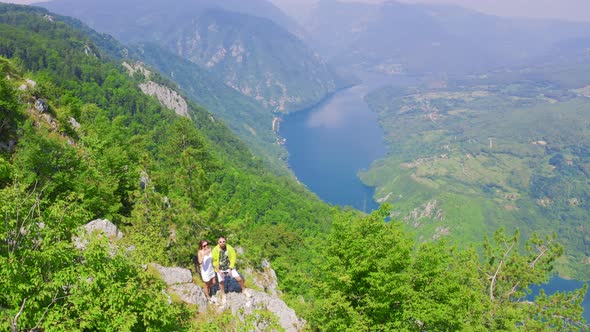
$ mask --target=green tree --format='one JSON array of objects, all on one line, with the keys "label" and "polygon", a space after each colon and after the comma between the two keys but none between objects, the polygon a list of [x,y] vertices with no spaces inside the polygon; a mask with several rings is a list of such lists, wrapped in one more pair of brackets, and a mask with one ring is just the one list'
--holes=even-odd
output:
[{"label": "green tree", "polygon": [[16,131],[18,122],[22,117],[20,113],[20,108],[15,90],[7,80],[6,78],[7,72],[2,68],[5,61],[0,57],[0,142],[5,143],[9,140],[15,138]]},{"label": "green tree", "polygon": [[548,297],[542,292],[532,303],[525,298],[530,294],[530,286],[535,284],[539,285],[548,281],[555,260],[563,254],[563,247],[556,240],[555,235],[542,238],[535,234],[525,245],[523,254],[519,248],[520,234],[518,230],[511,236],[507,236],[504,229],[500,229],[494,235],[493,242],[486,238],[484,242],[484,256],[480,268],[481,278],[489,304],[488,308],[483,316],[486,328],[494,330],[513,329],[517,326],[524,328],[535,326],[542,326],[546,328],[577,328],[585,322],[581,316],[582,310],[580,305],[587,288],[580,289],[572,294],[558,293]]},{"label": "green tree", "polygon": [[168,304],[161,290],[164,285],[131,262],[115,248],[100,240],[91,240],[84,249],[77,248],[72,241],[82,220],[87,220],[90,214],[79,206],[79,198],[73,195],[60,200],[47,201],[40,191],[30,191],[16,183],[0,190],[0,212],[4,218],[0,228],[2,239],[0,246],[0,305],[1,312],[0,328],[13,331],[28,330],[113,330],[146,331],[176,330],[182,327],[187,317],[187,312],[180,306]]}]

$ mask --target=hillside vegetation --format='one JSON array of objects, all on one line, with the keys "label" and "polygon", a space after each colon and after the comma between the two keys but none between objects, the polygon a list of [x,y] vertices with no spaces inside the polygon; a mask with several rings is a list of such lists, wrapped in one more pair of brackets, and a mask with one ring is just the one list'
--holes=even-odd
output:
[{"label": "hillside vegetation", "polygon": [[53,0],[41,5],[57,13],[76,17],[87,22],[98,31],[110,34],[131,45],[128,51],[135,53],[147,63],[178,84],[190,98],[227,123],[230,129],[251,148],[254,154],[263,158],[264,163],[279,174],[288,174],[285,165],[286,151],[276,133],[275,118],[279,118],[285,113],[301,110],[316,104],[333,92],[352,82],[341,78],[319,56],[294,34],[300,28],[267,0],[253,0],[246,3],[234,0],[177,0],[173,6],[158,0],[141,1]]},{"label": "hillside vegetation", "polygon": [[[577,88],[572,88],[573,75],[565,82],[552,68],[543,74],[530,72],[519,76],[545,76],[546,80],[519,80],[512,74],[493,74],[486,78],[470,80],[470,84],[439,89],[407,91],[387,87],[368,96],[367,101],[379,115],[390,149],[387,157],[374,163],[371,169],[361,175],[365,183],[378,187],[376,196],[394,204],[395,215],[404,220],[426,238],[448,236],[464,244],[472,243],[485,234],[490,234],[499,227],[510,229],[520,228],[525,235],[535,231],[545,234],[557,233],[559,241],[565,245],[566,251],[558,263],[560,275],[587,280],[590,276],[590,236],[588,225],[590,214],[590,183],[588,179],[590,160],[589,132],[590,102],[587,89],[578,78]],[[576,77],[583,78],[583,69]]]},{"label": "hillside vegetation", "polygon": [[[0,203],[0,235],[0,329],[14,331],[37,330],[198,331],[257,330],[256,320],[242,322],[226,313],[204,322],[195,309],[166,296],[163,282],[143,268],[149,262],[189,267],[199,239],[225,234],[232,244],[243,248],[239,267],[257,267],[266,258],[277,272],[284,298],[308,323],[309,330],[477,330],[586,329],[579,305],[587,289],[547,296],[542,292],[533,303],[525,300],[530,285],[546,282],[556,260],[562,253],[562,246],[551,237],[532,236],[520,250],[520,234],[498,230],[493,238],[484,239],[482,249],[461,250],[443,241],[418,242],[398,221],[384,222],[390,205],[370,215],[330,208],[289,178],[273,176],[224,125],[205,110],[191,103],[185,117],[160,105],[156,99],[142,93],[138,85],[146,81],[145,75],[130,75],[120,61],[111,59],[86,33],[65,22],[71,22],[37,8],[0,4]],[[125,233],[126,247],[113,247],[101,239],[91,240],[83,250],[75,242],[79,227],[96,218],[109,218]],[[159,83],[175,88],[160,76]]]}]

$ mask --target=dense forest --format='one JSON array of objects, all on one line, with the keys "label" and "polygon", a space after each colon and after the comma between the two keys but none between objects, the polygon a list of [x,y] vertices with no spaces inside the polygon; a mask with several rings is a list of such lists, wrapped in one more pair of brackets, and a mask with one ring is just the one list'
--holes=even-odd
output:
[{"label": "dense forest", "polygon": [[[225,235],[244,250],[239,265],[258,268],[263,260],[270,261],[278,277],[284,300],[307,321],[307,329],[324,331],[453,330],[585,330],[580,303],[587,289],[547,296],[542,292],[533,302],[526,300],[530,285],[546,282],[563,249],[553,236],[541,237],[533,235],[522,246],[519,231],[507,233],[502,229],[466,251],[443,241],[418,242],[397,220],[385,221],[392,206],[385,205],[371,215],[328,206],[290,177],[274,176],[221,121],[191,102],[188,117],[179,116],[137,88],[147,77],[128,74],[118,57],[124,48],[109,37],[91,32],[80,23],[33,7],[0,4],[0,212],[4,221],[0,223],[0,328],[13,331],[104,330],[131,331],[170,331],[251,330],[247,322],[229,322],[224,314],[206,323],[198,320],[195,308],[166,298],[163,282],[143,267],[149,262],[190,267],[199,239]],[[81,226],[96,218],[108,218],[125,233],[125,243],[114,248],[103,238],[93,238],[83,250],[75,244]],[[175,84],[158,75],[158,82],[175,90]]]}]

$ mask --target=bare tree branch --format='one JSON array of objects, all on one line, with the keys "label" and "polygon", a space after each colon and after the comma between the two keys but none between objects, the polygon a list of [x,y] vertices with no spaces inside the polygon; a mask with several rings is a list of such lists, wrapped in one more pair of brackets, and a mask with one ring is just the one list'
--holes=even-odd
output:
[{"label": "bare tree branch", "polygon": [[540,252],[534,260],[529,265],[532,267],[530,268],[534,268],[536,263],[550,250],[550,246],[551,242],[550,242],[546,245],[542,246],[540,250]]},{"label": "bare tree branch", "polygon": [[57,289],[56,293],[53,298],[51,302],[49,304],[45,309],[42,315],[39,319],[35,325],[35,327],[30,331],[35,331],[39,326],[39,325],[42,321],[46,315],[51,306],[56,303],[58,299],[59,289]]},{"label": "bare tree branch", "polygon": [[494,301],[495,298],[493,294],[495,285],[496,284],[497,276],[501,268],[504,261],[505,260],[501,260],[494,274],[491,278],[490,286],[489,291],[490,300]]},{"label": "bare tree branch", "polygon": [[494,289],[497,279],[497,277],[504,262],[514,247],[515,243],[514,241],[510,246],[507,246],[507,242],[504,242],[505,246],[507,247],[506,251],[503,256],[502,260],[500,261],[496,270],[494,274],[491,279],[489,292],[490,300],[494,301],[495,300],[494,293]]},{"label": "bare tree branch", "polygon": [[11,323],[11,331],[14,332],[18,332],[18,319],[19,317],[22,313],[24,309],[27,300],[26,297],[23,301],[19,311],[15,316]]}]

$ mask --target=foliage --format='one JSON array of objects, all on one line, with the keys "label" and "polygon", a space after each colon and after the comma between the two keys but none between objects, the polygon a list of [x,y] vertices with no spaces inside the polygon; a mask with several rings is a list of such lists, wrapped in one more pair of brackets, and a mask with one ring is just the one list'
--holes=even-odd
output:
[{"label": "foliage", "polygon": [[[361,174],[363,182],[377,187],[377,197],[389,197],[388,201],[395,204],[397,212],[424,237],[441,236],[436,232],[443,227],[450,238],[465,245],[479,241],[483,235],[491,235],[499,226],[511,230],[518,228],[528,237],[535,230],[546,236],[556,230],[559,242],[565,245],[565,260],[557,266],[560,275],[585,280],[590,276],[589,265],[583,263],[590,253],[584,239],[588,237],[587,224],[590,208],[588,197],[590,188],[587,177],[590,160],[589,137],[585,120],[588,116],[588,100],[583,97],[584,89],[570,90],[570,86],[556,79],[529,81],[520,76],[499,79],[503,75],[496,73],[487,79],[473,79],[445,89],[431,89],[403,90],[387,87],[369,94],[367,100],[372,109],[379,113],[381,123],[385,130],[390,152],[386,158],[375,163],[370,170]],[[421,220],[416,220],[415,214],[434,202],[439,210],[439,223],[426,214]]]},{"label": "foliage", "polygon": [[43,329],[62,330],[81,329],[106,330],[110,329],[136,331],[173,329],[181,327],[187,313],[180,307],[169,305],[161,292],[163,284],[149,276],[121,254],[112,254],[112,249],[103,241],[92,241],[83,251],[73,246],[72,238],[81,222],[90,216],[79,204],[80,199],[74,196],[59,200],[48,201],[40,190],[29,191],[17,182],[0,190],[0,197],[4,205],[0,207],[4,222],[0,224],[3,241],[0,245],[1,274],[0,287],[3,291],[0,297],[0,306],[3,312],[0,325],[13,331]]},{"label": "foliage", "polygon": [[[15,97],[14,89],[4,75],[0,79],[0,141],[4,142],[14,138],[16,129],[16,122],[21,116],[19,110],[19,106]],[[7,70],[3,70],[3,72],[10,72]],[[6,63],[0,63],[1,65]]]},{"label": "foliage", "polygon": [[319,280],[314,289],[316,296],[311,317],[312,324],[321,330],[380,331],[403,330],[500,330],[527,329],[532,326],[541,326],[545,328],[579,328],[585,326],[581,313],[580,301],[586,289],[582,289],[573,294],[555,294],[550,301],[543,293],[533,303],[525,301],[530,285],[546,282],[555,258],[562,254],[562,247],[551,238],[542,239],[535,236],[528,242],[525,254],[520,255],[518,243],[520,237],[519,232],[508,238],[502,229],[498,231],[493,242],[485,241],[485,254],[481,258],[472,250],[460,250],[442,241],[416,243],[397,221],[383,222],[389,207],[383,207],[369,216],[335,221],[317,263]]}]

